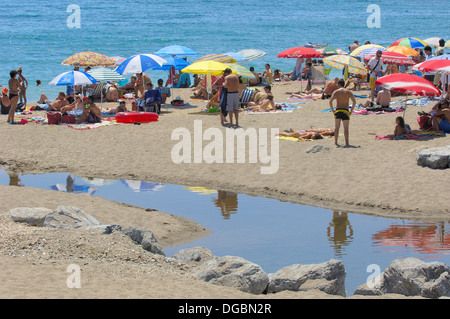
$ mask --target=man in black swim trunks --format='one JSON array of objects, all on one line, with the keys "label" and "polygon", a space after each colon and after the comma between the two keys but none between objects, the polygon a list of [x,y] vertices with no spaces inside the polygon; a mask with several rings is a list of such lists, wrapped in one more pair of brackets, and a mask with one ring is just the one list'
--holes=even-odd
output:
[{"label": "man in black swim trunks", "polygon": [[[352,92],[345,88],[345,82],[342,78],[338,81],[339,89],[334,91],[329,102],[330,107],[334,115],[335,119],[335,129],[334,133],[335,139],[335,146],[339,147],[338,141],[340,125],[342,120],[344,127],[344,131],[345,143],[348,148],[349,145],[349,125],[350,117],[356,105],[356,101]],[[334,109],[333,105],[334,99],[337,102],[336,109]],[[352,102],[352,106],[349,112],[349,105],[350,99]]]}]

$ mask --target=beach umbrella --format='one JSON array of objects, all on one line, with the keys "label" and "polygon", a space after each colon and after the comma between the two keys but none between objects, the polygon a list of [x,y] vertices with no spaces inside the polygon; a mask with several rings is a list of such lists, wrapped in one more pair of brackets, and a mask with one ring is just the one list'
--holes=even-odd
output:
[{"label": "beach umbrella", "polygon": [[159,56],[152,54],[138,54],[128,58],[124,61],[117,67],[115,71],[120,74],[128,74],[139,73],[144,72],[152,68],[157,66],[161,66],[168,61]]},{"label": "beach umbrella", "polygon": [[195,61],[195,62],[210,61],[214,61],[224,63],[234,63],[237,61],[231,56],[230,56],[222,54],[209,54],[202,57]]},{"label": "beach umbrella", "polygon": [[172,67],[176,70],[180,70],[190,65],[191,64],[187,61],[181,58],[177,57],[166,57],[168,58],[164,58],[168,61],[162,65],[157,65],[152,68],[154,70],[164,70],[169,71]]},{"label": "beach umbrella", "polygon": [[406,37],[397,40],[390,45],[389,47],[396,46],[404,46],[409,47],[413,49],[418,48],[423,48],[428,45],[427,44],[426,42],[418,38],[410,37]]},{"label": "beach umbrella", "polygon": [[440,96],[441,92],[429,81],[423,78],[416,75],[409,74],[403,73],[395,73],[397,74],[392,74],[378,78],[375,82],[375,86],[380,86],[392,91],[399,92],[407,94],[405,104],[403,115],[404,116],[406,111],[406,107],[409,94],[423,96]]},{"label": "beach umbrella", "polygon": [[350,54],[350,56],[355,57],[359,57],[363,59],[367,56],[371,55],[375,55],[377,51],[380,51],[384,52],[388,50],[384,47],[380,45],[374,44],[366,44],[368,45],[363,45],[353,50]]},{"label": "beach umbrella", "polygon": [[267,54],[266,52],[261,50],[255,49],[246,49],[242,50],[237,52],[237,53],[245,57],[250,61],[266,56]]},{"label": "beach umbrella", "polygon": [[[209,61],[205,61],[195,62],[180,71],[185,73],[200,74],[205,75],[209,73],[212,75],[222,75],[224,70],[227,68],[230,68],[227,64],[215,61],[213,61],[207,60]],[[237,72],[232,70],[235,75],[236,73]]]},{"label": "beach umbrella", "polygon": [[450,60],[444,59],[431,59],[418,64],[417,64],[411,68],[414,70],[422,72],[437,73],[445,74],[450,73]]},{"label": "beach umbrella", "polygon": [[161,49],[156,52],[155,51],[155,55],[164,56],[189,56],[198,55],[198,53],[188,47],[179,45],[171,45]]},{"label": "beach umbrella", "polygon": [[[381,59],[383,63],[387,64],[406,65],[415,65],[416,63],[409,57],[399,53],[386,51],[382,53]],[[374,57],[375,57],[375,55],[365,56],[364,60],[368,61],[369,60]]]},{"label": "beach umbrella", "polygon": [[233,57],[237,64],[238,63],[244,63],[249,61],[250,60],[246,57],[238,53],[234,52],[227,52],[222,54]]},{"label": "beach umbrella", "polygon": [[116,68],[118,66],[127,59],[124,57],[118,56],[114,56],[112,57],[111,57],[114,61],[115,62],[113,66],[112,67]]},{"label": "beach umbrella", "polygon": [[450,60],[450,53],[445,53],[445,54],[438,56],[436,56],[427,60],[427,61],[434,60],[443,59]]},{"label": "beach umbrella", "polygon": [[113,59],[103,54],[89,51],[77,53],[64,60],[62,63],[63,65],[84,66],[112,66],[116,63]]},{"label": "beach umbrella", "polygon": [[233,71],[235,71],[238,76],[246,78],[254,78],[254,75],[250,70],[243,66],[238,64],[228,63],[225,64]]},{"label": "beach umbrella", "polygon": [[439,47],[439,41],[443,38],[437,37],[430,37],[432,38],[428,38],[424,40],[423,41],[428,44],[428,45],[433,47],[435,48]]},{"label": "beach umbrella", "polygon": [[335,55],[328,57],[323,60],[324,63],[329,65],[334,68],[341,69],[347,68],[348,72],[355,74],[358,74],[363,75],[367,74],[367,69],[365,65],[365,64],[353,57],[348,55]]},{"label": "beach umbrella", "polygon": [[68,71],[70,72],[65,72],[60,74],[53,79],[49,84],[51,85],[68,86],[83,85],[97,83],[99,82],[93,77],[89,74],[82,71]]},{"label": "beach umbrella", "polygon": [[324,54],[324,56],[339,55],[348,55],[346,54],[348,53],[343,50],[336,47],[330,46],[325,46],[327,47],[316,49],[316,50]]},{"label": "beach umbrella", "polygon": [[120,181],[135,192],[150,192],[157,191],[163,188],[165,184],[158,183],[154,183],[141,181],[127,180],[122,180]]},{"label": "beach umbrella", "polygon": [[386,49],[388,50],[386,51],[399,53],[408,56],[415,56],[419,54],[419,52],[409,47],[398,45],[400,46],[391,46]]},{"label": "beach umbrella", "polygon": [[98,82],[117,81],[121,81],[125,79],[120,74],[113,70],[109,68],[101,67],[97,67],[99,68],[94,68],[88,71],[87,73],[94,77]]},{"label": "beach umbrella", "polygon": [[278,58],[320,58],[324,57],[324,54],[314,49],[305,47],[295,47],[286,50],[282,52],[277,55]]}]

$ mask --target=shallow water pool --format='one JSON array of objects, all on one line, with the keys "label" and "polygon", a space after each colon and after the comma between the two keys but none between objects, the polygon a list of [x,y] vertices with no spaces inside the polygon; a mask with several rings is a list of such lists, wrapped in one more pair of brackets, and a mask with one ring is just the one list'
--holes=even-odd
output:
[{"label": "shallow water pool", "polygon": [[261,197],[255,197],[226,191],[205,189],[201,187],[166,184],[125,180],[109,180],[94,178],[87,178],[61,173],[34,175],[9,175],[4,171],[0,171],[0,185],[26,186],[58,191],[81,193],[147,208],[151,208],[191,219],[209,229],[214,234],[185,245],[163,249],[167,256],[171,256],[180,249],[198,246],[205,246],[218,256],[232,255],[242,257],[261,266],[268,274],[293,264],[322,263],[333,258],[342,260],[347,271],[346,282],[346,296],[351,296],[357,287],[365,282],[373,272],[367,268],[375,263],[382,272],[395,258],[416,257],[426,261],[439,261],[450,265],[450,226],[448,222],[443,223],[392,219],[331,210]]}]

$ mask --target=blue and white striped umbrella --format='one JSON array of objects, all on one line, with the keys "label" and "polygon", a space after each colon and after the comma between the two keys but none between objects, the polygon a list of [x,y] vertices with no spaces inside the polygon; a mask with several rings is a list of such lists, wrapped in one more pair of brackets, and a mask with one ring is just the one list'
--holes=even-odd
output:
[{"label": "blue and white striped umbrella", "polygon": [[168,61],[156,55],[152,54],[139,54],[141,55],[136,55],[128,58],[124,61],[117,67],[115,71],[120,74],[132,74],[137,73],[144,72],[154,67],[161,66]]},{"label": "blue and white striped umbrella", "polygon": [[79,85],[83,85],[97,83],[99,82],[93,77],[89,74],[82,71],[68,71],[70,72],[65,72],[60,74],[53,79],[49,84],[52,85],[70,86]]}]

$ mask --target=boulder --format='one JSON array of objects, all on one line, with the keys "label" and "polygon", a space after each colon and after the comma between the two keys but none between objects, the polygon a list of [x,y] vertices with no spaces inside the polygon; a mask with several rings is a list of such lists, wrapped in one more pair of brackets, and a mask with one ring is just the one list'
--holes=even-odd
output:
[{"label": "boulder", "polygon": [[132,226],[122,230],[123,233],[131,238],[135,243],[139,244],[146,250],[150,252],[155,254],[159,254],[165,256],[165,254],[162,249],[154,235],[151,231],[143,228]]},{"label": "boulder", "polygon": [[261,294],[265,291],[269,282],[269,276],[263,271],[261,267],[242,258],[233,256],[225,256],[223,257],[208,260],[200,265],[193,269],[194,274],[201,280],[214,284],[236,288],[241,291],[253,294]]},{"label": "boulder", "polygon": [[39,207],[32,208],[30,207],[18,207],[10,210],[9,215],[10,219],[16,222],[25,223],[32,226],[36,226],[43,227],[45,219],[47,215],[53,212],[53,210],[47,208]]},{"label": "boulder", "polygon": [[450,145],[447,146],[425,149],[418,152],[416,159],[419,166],[428,167],[434,169],[445,169],[450,167]]},{"label": "boulder", "polygon": [[345,296],[345,279],[346,273],[344,265],[341,261],[333,259],[325,263],[305,265],[297,264],[286,267],[281,269],[275,273],[269,275],[270,282],[269,283],[267,293],[275,293],[286,290],[295,291],[306,291],[312,289],[318,289],[328,294],[335,295]]},{"label": "boulder", "polygon": [[401,294],[407,296],[421,296],[427,298],[431,298],[450,297],[450,267],[440,262],[430,262],[428,263],[416,258],[395,259],[380,276],[379,286],[372,288],[365,284],[358,287],[354,293],[356,295],[391,294]]},{"label": "boulder", "polygon": [[87,213],[81,209],[76,207],[70,206],[58,206],[56,210],[51,213],[46,215],[43,225],[47,227],[60,228],[75,228],[95,226],[99,226],[100,222],[92,216]]},{"label": "boulder", "polygon": [[208,249],[204,247],[192,247],[194,248],[186,249],[182,249],[175,253],[172,257],[172,258],[176,259],[181,262],[190,265],[198,265],[208,260],[216,258],[209,249]]}]

